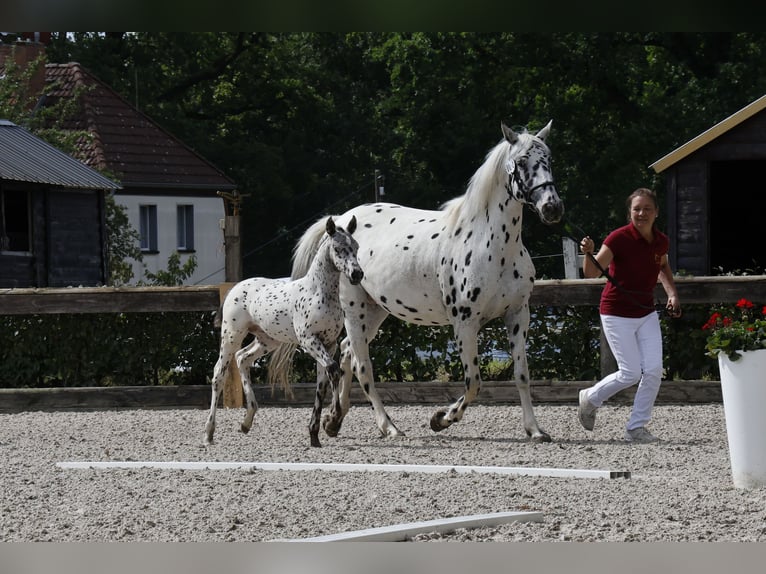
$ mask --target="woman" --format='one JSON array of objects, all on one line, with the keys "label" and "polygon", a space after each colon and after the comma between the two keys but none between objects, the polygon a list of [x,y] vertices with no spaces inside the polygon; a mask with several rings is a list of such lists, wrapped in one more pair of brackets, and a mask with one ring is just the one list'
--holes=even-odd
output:
[{"label": "woman", "polygon": [[610,279],[603,289],[600,301],[600,313],[603,332],[617,363],[619,369],[589,388],[580,390],[578,416],[585,430],[593,430],[597,409],[612,396],[622,390],[638,383],[632,410],[625,428],[625,440],[632,442],[654,442],[659,440],[646,429],[662,378],[662,339],[659,318],[654,306],[654,289],[659,278],[668,297],[666,308],[671,317],[681,316],[681,308],[667,254],[669,245],[669,238],[655,227],[655,222],[659,212],[655,192],[645,188],[638,188],[627,199],[629,223],[611,232],[606,238],[597,254],[593,256],[594,242],[590,237],[583,238],[579,246],[585,255],[583,262],[583,273],[586,278],[599,277],[607,268]]}]

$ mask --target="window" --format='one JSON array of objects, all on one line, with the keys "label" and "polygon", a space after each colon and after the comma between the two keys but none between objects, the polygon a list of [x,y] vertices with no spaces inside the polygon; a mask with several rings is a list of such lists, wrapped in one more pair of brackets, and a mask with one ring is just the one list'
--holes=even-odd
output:
[{"label": "window", "polygon": [[140,246],[142,251],[151,252],[158,252],[157,233],[157,205],[139,205],[140,219],[140,227],[139,231],[140,237]]},{"label": "window", "polygon": [[25,252],[31,252],[31,223],[30,194],[25,191],[18,191],[0,190],[0,251]]},{"label": "window", "polygon": [[190,251],[194,250],[194,214],[193,205],[177,205],[177,247],[179,251]]}]

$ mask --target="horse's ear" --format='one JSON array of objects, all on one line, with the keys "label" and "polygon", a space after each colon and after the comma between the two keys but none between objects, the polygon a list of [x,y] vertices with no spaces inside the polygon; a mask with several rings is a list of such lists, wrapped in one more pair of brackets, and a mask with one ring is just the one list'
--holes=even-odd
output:
[{"label": "horse's ear", "polygon": [[350,221],[347,227],[347,229],[348,233],[352,235],[356,229],[357,227],[357,222],[355,214]]},{"label": "horse's ear", "polygon": [[518,139],[518,134],[517,134],[503,122],[501,122],[501,129],[506,141],[512,145],[516,143]]},{"label": "horse's ear", "polygon": [[329,236],[333,236],[334,235],[336,231],[336,227],[332,217],[328,217],[326,225],[326,231]]},{"label": "horse's ear", "polygon": [[545,140],[548,136],[550,132],[552,123],[552,120],[550,120],[547,125],[538,132],[537,137],[542,140],[545,141]]}]

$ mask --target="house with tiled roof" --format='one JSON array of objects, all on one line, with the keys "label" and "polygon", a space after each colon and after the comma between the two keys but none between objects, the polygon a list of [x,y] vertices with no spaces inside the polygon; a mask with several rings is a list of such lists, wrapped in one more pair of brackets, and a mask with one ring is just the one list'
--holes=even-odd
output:
[{"label": "house with tiled roof", "polygon": [[91,133],[90,139],[80,142],[81,159],[84,163],[110,176],[121,184],[114,194],[116,202],[125,207],[131,225],[139,232],[144,264],[134,263],[134,277],[137,281],[144,276],[144,268],[153,273],[166,268],[168,257],[178,250],[183,262],[194,253],[198,266],[186,284],[218,284],[225,280],[225,262],[224,239],[221,223],[225,216],[224,200],[220,194],[234,192],[237,188],[233,181],[203,157],[141,112],[78,63],[47,64],[45,68],[46,100],[53,102],[61,98],[72,98],[80,91],[79,111],[66,127]]}]

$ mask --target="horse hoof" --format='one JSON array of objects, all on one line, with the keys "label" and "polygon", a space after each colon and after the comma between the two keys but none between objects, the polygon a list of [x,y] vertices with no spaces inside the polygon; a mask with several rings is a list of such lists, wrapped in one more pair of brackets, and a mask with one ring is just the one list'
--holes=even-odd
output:
[{"label": "horse hoof", "polygon": [[435,432],[439,432],[443,430],[450,425],[444,425],[442,422],[447,414],[446,411],[437,411],[432,417],[430,421],[430,425],[431,429]]},{"label": "horse hoof", "polygon": [[327,419],[323,420],[323,427],[326,434],[330,437],[336,437],[339,433],[341,427],[341,423]]},{"label": "horse hoof", "polygon": [[317,448],[321,447],[321,444],[318,438],[318,436],[312,434],[310,437],[311,446],[313,447],[317,447]]},{"label": "horse hoof", "polygon": [[531,436],[532,442],[537,444],[542,443],[547,443],[552,442],[551,436],[547,433],[541,430],[539,433]]},{"label": "horse hoof", "polygon": [[243,434],[247,434],[250,430],[250,427],[245,425],[246,424],[242,424],[240,429]]}]

